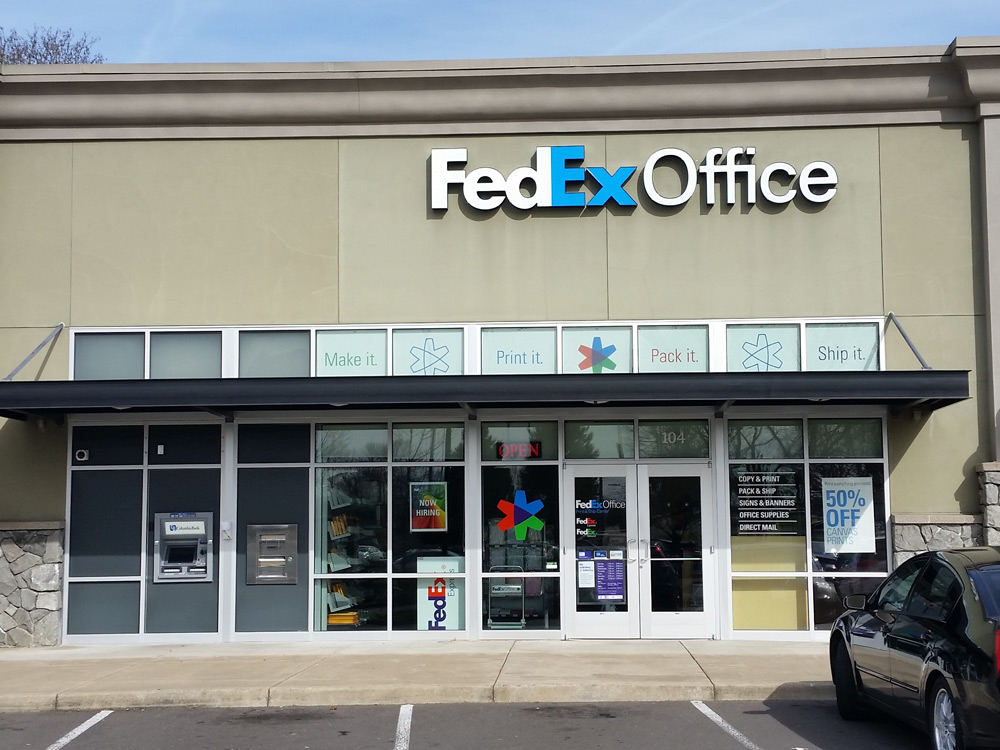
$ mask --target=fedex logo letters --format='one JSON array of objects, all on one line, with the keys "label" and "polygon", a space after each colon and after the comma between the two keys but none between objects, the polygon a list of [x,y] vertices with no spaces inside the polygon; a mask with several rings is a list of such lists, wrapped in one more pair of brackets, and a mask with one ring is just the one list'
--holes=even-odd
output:
[{"label": "fedex logo letters", "polygon": [[[486,211],[496,209],[506,201],[513,207],[524,210],[553,207],[602,207],[612,203],[622,207],[633,207],[638,205],[626,186],[638,167],[622,166],[611,172],[606,167],[584,166],[585,146],[542,146],[535,149],[535,167],[518,167],[505,177],[499,170],[489,167],[479,167],[467,172],[468,148],[431,149],[431,209],[448,210],[450,186],[460,187],[463,199],[471,208]],[[709,149],[701,166],[684,150],[666,147],[653,153],[644,164],[641,183],[645,195],[657,205],[680,206],[692,199],[700,181],[706,205],[714,205],[718,188],[724,187],[726,203],[731,206],[736,203],[737,183],[742,184],[747,203],[751,205],[757,201],[758,190],[762,200],[779,205],[789,203],[798,195],[808,202],[822,204],[830,201],[836,193],[838,177],[833,165],[822,161],[809,162],[799,172],[790,164],[777,161],[758,170],[753,161],[756,148],[739,146],[724,151],[720,146]],[[656,169],[673,169],[680,176],[682,188],[676,195],[662,195],[654,183]],[[598,188],[589,200],[580,188],[588,177]]]}]

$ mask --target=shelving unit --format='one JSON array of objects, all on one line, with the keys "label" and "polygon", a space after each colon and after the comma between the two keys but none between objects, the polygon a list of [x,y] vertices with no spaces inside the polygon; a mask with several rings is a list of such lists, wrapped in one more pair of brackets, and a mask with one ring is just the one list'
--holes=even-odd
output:
[{"label": "shelving unit", "polygon": [[331,473],[321,479],[319,488],[323,512],[322,534],[324,538],[318,548],[326,550],[325,558],[322,562],[322,569],[324,573],[369,572],[383,572],[385,567],[384,553],[378,537],[380,525],[379,506],[371,504],[371,499],[350,492],[340,485],[344,478],[352,479],[351,474]]},{"label": "shelving unit", "polygon": [[326,618],[326,625],[351,626],[359,626],[362,621],[357,606],[358,602],[355,596],[351,595],[349,587],[342,582],[329,581],[324,588],[323,612]]}]

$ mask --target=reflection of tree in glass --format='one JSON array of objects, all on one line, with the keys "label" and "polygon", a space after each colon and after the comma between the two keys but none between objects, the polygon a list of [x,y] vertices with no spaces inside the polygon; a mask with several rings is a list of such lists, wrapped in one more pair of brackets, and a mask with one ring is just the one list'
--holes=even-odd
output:
[{"label": "reflection of tree in glass", "polygon": [[662,422],[646,422],[640,421],[638,434],[639,456],[645,458],[673,457],[679,455],[694,457],[709,455],[709,428],[706,420],[692,421]]},{"label": "reflection of tree in glass", "polygon": [[461,458],[464,450],[464,437],[462,428],[451,425],[407,425],[393,428],[393,457],[398,460],[437,460]]},{"label": "reflection of tree in glass", "polygon": [[780,458],[791,458],[802,457],[802,431],[800,422],[786,423],[742,422],[730,427],[729,450],[731,456],[747,459]]},{"label": "reflection of tree in glass", "polygon": [[811,456],[829,458],[868,457],[881,456],[881,421],[877,419],[833,419],[809,420],[809,443]]},{"label": "reflection of tree in glass", "polygon": [[380,467],[360,467],[351,469],[331,470],[327,478],[327,486],[335,493],[339,493],[356,501],[369,505],[385,506],[387,502],[387,479],[385,469]]},{"label": "reflection of tree in glass", "polygon": [[594,443],[594,439],[591,427],[587,425],[573,425],[571,430],[569,424],[565,430],[566,438],[566,447],[565,451],[566,455],[575,458],[597,458],[599,454]]},{"label": "reflection of tree in glass", "polygon": [[701,553],[701,517],[700,484],[697,478],[691,477],[659,478],[650,481],[651,556],[660,558],[699,557]]},{"label": "reflection of tree in glass", "polygon": [[386,430],[382,425],[376,426],[360,425],[362,426],[322,427],[317,430],[317,452],[318,460],[326,462],[369,460],[387,460],[387,448],[385,436]]}]

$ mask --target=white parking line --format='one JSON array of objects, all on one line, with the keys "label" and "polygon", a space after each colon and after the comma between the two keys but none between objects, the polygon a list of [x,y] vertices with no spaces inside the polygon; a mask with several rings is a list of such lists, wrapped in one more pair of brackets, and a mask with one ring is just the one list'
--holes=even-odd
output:
[{"label": "white parking line", "polygon": [[105,718],[113,712],[110,710],[104,710],[95,715],[65,735],[53,744],[49,746],[46,750],[59,750],[65,746],[74,739]]},{"label": "white parking line", "polygon": [[696,708],[739,742],[750,750],[761,750],[761,748],[754,743],[701,701],[691,701],[692,705]]},{"label": "white parking line", "polygon": [[409,745],[413,706],[412,704],[405,704],[400,707],[400,711],[397,725],[394,750],[408,750]]}]

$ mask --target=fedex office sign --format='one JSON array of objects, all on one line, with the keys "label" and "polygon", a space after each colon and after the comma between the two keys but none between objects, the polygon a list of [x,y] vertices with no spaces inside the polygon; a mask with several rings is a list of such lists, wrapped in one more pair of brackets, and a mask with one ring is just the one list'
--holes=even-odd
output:
[{"label": "fedex office sign", "polygon": [[[585,146],[542,146],[535,149],[534,167],[518,167],[505,176],[498,170],[490,167],[478,167],[467,172],[468,148],[431,149],[431,209],[448,210],[451,187],[459,188],[464,201],[474,210],[494,210],[506,202],[518,209],[557,207],[602,207],[611,204],[631,208],[637,205],[628,185],[638,166],[621,166],[612,171],[604,167],[586,165]],[[689,201],[700,186],[707,205],[715,205],[718,190],[723,190],[726,203],[731,206],[737,201],[737,185],[741,186],[748,204],[756,204],[757,196],[771,204],[787,204],[797,196],[811,203],[821,204],[829,202],[837,192],[837,173],[833,166],[823,161],[812,161],[798,170],[787,162],[775,162],[758,169],[753,160],[756,151],[754,147],[737,146],[727,150],[717,147],[708,150],[700,167],[690,154],[678,148],[662,148],[649,156],[642,169],[641,189],[650,200],[662,206],[681,206]],[[681,189],[674,194],[663,195],[654,182],[659,169],[672,169],[681,177]],[[588,178],[596,188],[589,199],[580,189]]]}]

